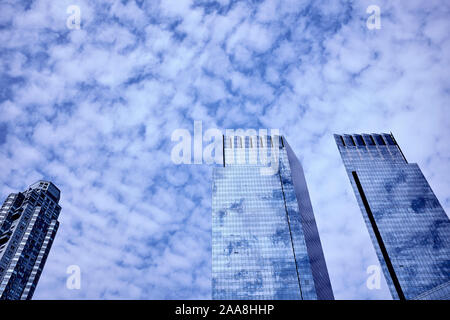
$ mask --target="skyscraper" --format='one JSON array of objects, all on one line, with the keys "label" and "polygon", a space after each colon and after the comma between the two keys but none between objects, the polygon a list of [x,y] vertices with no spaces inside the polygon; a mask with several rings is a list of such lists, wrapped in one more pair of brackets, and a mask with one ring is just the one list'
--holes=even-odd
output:
[{"label": "skyscraper", "polygon": [[[285,140],[279,136],[236,136],[224,136],[223,167],[215,167],[213,171],[212,213],[212,299],[334,299],[326,265],[303,171],[302,166]],[[270,166],[274,171],[265,170]]]},{"label": "skyscraper", "polygon": [[388,285],[394,299],[450,299],[450,224],[449,219],[437,199],[417,164],[408,163],[392,134],[358,134],[346,135],[334,135],[336,142],[370,235]]},{"label": "skyscraper", "polygon": [[9,194],[0,211],[0,299],[16,300],[23,299],[31,299],[45,263],[59,225],[58,218],[61,208],[58,204],[60,197],[60,191],[53,183],[45,181],[38,181],[29,187],[26,191]]}]

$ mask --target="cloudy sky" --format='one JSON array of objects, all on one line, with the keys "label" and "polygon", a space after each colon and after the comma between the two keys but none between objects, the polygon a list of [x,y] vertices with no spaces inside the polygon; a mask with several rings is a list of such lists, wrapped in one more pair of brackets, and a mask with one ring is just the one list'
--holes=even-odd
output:
[{"label": "cloudy sky", "polygon": [[[42,177],[52,181],[62,190],[60,228],[35,294],[34,299],[209,299],[211,295],[211,165],[176,165],[171,161],[172,131],[182,128],[193,132],[193,120],[202,121],[203,128],[256,128],[279,129],[303,163],[333,288],[337,299],[391,299],[384,279],[379,290],[366,288],[367,267],[379,264],[334,142],[332,133],[393,132],[409,162],[418,163],[446,211],[450,213],[450,118],[448,114],[450,91],[450,3],[446,1],[390,1],[216,0],[89,1],[85,0],[32,1],[2,0],[0,6],[0,193],[2,201],[10,192],[18,192]],[[66,289],[67,269],[72,264],[81,268],[81,290]],[[366,25],[368,6],[374,4],[381,8],[381,29],[369,30]],[[67,7],[77,5],[81,12],[81,29],[69,29]]]}]

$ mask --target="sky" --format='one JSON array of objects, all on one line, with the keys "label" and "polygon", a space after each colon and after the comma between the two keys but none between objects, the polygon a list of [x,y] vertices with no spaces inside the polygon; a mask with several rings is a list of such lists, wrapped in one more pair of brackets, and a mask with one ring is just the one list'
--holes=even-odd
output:
[{"label": "sky", "polygon": [[[0,198],[25,189],[38,179],[53,181],[61,191],[60,227],[33,299],[211,299],[211,185],[212,165],[174,164],[170,155],[175,143],[170,140],[175,129],[187,129],[193,134],[194,121],[201,121],[204,129],[278,129],[286,138],[303,165],[332,285],[336,299],[392,299],[383,278],[380,289],[369,289],[366,284],[368,266],[379,264],[333,138],[332,133],[392,132],[410,163],[418,163],[446,212],[450,212],[450,121],[448,105],[450,94],[450,1],[390,1],[216,0],[89,1],[85,0],[31,1],[1,0],[0,8]],[[67,288],[67,268],[72,265],[80,266],[81,286],[80,290]],[[371,5],[380,6],[381,28],[369,30],[365,24],[370,15],[366,10]],[[72,13],[66,9],[74,5],[80,9],[80,29],[68,28]]]}]

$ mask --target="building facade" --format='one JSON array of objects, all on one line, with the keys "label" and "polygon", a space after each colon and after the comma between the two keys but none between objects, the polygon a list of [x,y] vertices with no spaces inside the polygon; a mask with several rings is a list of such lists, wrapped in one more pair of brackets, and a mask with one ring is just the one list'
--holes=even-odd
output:
[{"label": "building facade", "polygon": [[318,232],[302,167],[300,163],[285,140],[280,136],[225,136],[223,147],[223,166],[213,168],[212,213],[212,299],[334,299]]},{"label": "building facade", "polygon": [[366,224],[391,293],[394,299],[450,299],[450,221],[417,164],[408,163],[392,134],[383,134],[354,134],[334,135],[341,156]]},{"label": "building facade", "polygon": [[38,181],[23,192],[10,194],[2,205],[0,212],[0,299],[13,300],[31,299],[50,250],[59,225],[58,218],[61,208],[58,204],[60,197],[60,191],[53,183],[46,181]]}]

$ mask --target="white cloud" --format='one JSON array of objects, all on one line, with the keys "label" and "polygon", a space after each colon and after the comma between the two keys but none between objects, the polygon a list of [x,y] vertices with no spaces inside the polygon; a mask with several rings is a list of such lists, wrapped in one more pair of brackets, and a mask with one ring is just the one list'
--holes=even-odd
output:
[{"label": "white cloud", "polygon": [[[70,31],[65,26],[69,1],[35,1],[28,12],[19,4],[0,3],[0,21],[7,26],[0,30],[1,56],[0,123],[7,123],[6,144],[0,145],[1,197],[22,189],[42,176],[55,182],[62,191],[61,226],[34,298],[209,298],[211,269],[210,168],[198,166],[176,166],[170,162],[170,135],[176,127],[192,130],[193,120],[203,120],[204,129],[220,124],[225,127],[279,128],[303,163],[336,298],[390,298],[384,282],[381,290],[369,291],[365,285],[367,266],[378,262],[332,137],[335,132],[372,132],[392,130],[409,160],[418,163],[448,213],[450,206],[450,181],[443,173],[449,171],[449,118],[447,112],[449,81],[447,71],[450,63],[447,21],[449,9],[443,3],[415,2],[395,3],[381,2],[382,29],[369,31],[365,28],[367,0],[361,3],[277,1],[267,0],[261,3],[220,1],[221,11],[207,10],[188,1],[149,2],[140,6],[135,2],[80,2],[83,29]],[[66,266],[77,263],[82,268],[82,291],[65,289]]]}]

